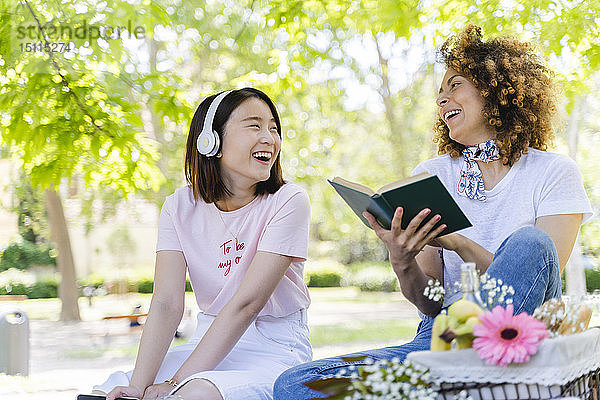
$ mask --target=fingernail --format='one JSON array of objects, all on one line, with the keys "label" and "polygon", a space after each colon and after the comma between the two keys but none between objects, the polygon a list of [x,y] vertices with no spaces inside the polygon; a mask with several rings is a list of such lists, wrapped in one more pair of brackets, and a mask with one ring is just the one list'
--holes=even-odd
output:
[{"label": "fingernail", "polygon": [[442,230],[446,229],[447,225],[443,224],[444,225],[441,225]]},{"label": "fingernail", "polygon": [[431,211],[430,209],[426,209],[422,212],[424,212],[424,215],[428,215]]},{"label": "fingernail", "polygon": [[441,217],[440,215],[436,215],[434,218],[435,221],[438,221],[442,218]]}]

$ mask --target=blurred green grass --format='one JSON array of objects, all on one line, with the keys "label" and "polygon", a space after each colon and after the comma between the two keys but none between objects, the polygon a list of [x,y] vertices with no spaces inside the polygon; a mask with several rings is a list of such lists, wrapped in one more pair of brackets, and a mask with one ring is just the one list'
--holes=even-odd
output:
[{"label": "blurred green grass", "polygon": [[398,302],[405,302],[406,300],[404,296],[399,292],[364,292],[356,287],[335,287],[331,288],[309,288],[310,295],[313,303],[322,302],[358,302],[365,303]]},{"label": "blurred green grass", "polygon": [[362,321],[332,325],[324,325],[316,326],[311,328],[311,344],[315,347],[331,344],[361,342],[367,342],[371,341],[376,342],[398,340],[399,343],[412,339],[415,333],[418,322],[416,319],[406,319],[402,320],[384,320]]}]

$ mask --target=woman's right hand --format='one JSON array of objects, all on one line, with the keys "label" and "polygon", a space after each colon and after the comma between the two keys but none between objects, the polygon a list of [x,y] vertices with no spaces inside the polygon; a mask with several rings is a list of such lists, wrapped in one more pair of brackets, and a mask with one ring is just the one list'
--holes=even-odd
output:
[{"label": "woman's right hand", "polygon": [[429,241],[438,236],[447,226],[443,224],[435,229],[432,228],[441,220],[441,215],[436,215],[420,228],[419,227],[429,214],[431,210],[427,209],[423,210],[412,219],[405,230],[401,230],[401,224],[403,213],[402,207],[398,207],[393,217],[390,231],[383,228],[370,213],[364,211],[363,215],[369,222],[379,239],[383,241],[389,253],[390,264],[395,267],[407,266],[412,263],[415,257]]},{"label": "woman's right hand", "polygon": [[142,399],[143,391],[138,388],[131,386],[117,386],[110,392],[106,395],[106,400],[114,400],[120,397],[131,397],[139,399]]}]

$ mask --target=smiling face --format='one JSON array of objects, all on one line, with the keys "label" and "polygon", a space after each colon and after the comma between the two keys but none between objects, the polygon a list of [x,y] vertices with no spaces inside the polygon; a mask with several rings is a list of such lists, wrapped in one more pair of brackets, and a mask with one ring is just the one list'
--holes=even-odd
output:
[{"label": "smiling face", "polygon": [[272,167],[279,154],[281,142],[276,123],[268,105],[260,99],[254,97],[246,99],[231,113],[224,128],[221,152],[223,156],[219,159],[220,171],[227,186],[232,192],[253,190],[257,183],[269,179]]},{"label": "smiling face", "polygon": [[484,107],[484,100],[479,91],[470,80],[451,68],[449,68],[444,76],[436,103],[440,107],[439,112],[440,117],[448,127],[450,138],[455,141],[466,146],[478,144],[494,138],[496,135],[495,131],[488,123],[482,112]]}]

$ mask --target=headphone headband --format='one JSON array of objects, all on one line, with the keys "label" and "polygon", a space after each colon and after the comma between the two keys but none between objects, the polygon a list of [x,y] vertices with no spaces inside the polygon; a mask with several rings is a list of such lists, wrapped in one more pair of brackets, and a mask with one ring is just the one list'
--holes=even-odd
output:
[{"label": "headphone headband", "polygon": [[207,112],[201,132],[197,139],[197,148],[200,154],[211,157],[218,153],[220,145],[220,139],[218,133],[212,129],[215,115],[219,105],[222,101],[232,90],[228,90],[221,93],[216,96],[211,103]]}]

